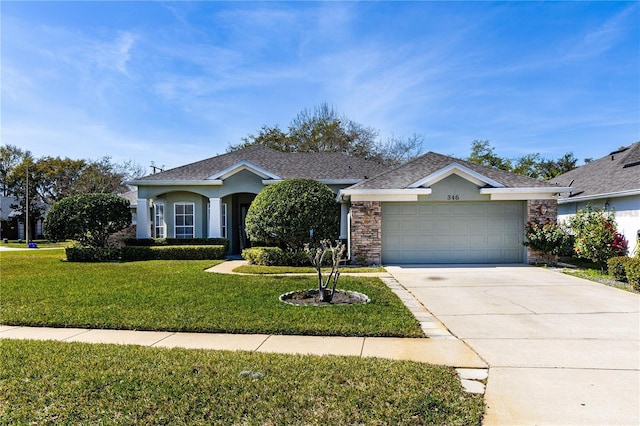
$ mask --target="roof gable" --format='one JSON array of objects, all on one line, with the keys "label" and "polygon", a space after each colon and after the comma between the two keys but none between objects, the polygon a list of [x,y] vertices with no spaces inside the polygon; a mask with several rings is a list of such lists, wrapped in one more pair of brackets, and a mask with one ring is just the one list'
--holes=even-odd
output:
[{"label": "roof gable", "polygon": [[251,172],[259,176],[263,179],[270,179],[279,180],[282,178],[266,170],[261,167],[257,166],[250,162],[245,160],[239,162],[223,170],[222,170],[207,178],[207,180],[224,180],[237,173],[246,170]]},{"label": "roof gable", "polygon": [[408,188],[428,187],[454,174],[480,187],[487,185],[493,187],[500,188],[504,187],[504,185],[475,171],[456,162],[451,164],[409,185]]}]

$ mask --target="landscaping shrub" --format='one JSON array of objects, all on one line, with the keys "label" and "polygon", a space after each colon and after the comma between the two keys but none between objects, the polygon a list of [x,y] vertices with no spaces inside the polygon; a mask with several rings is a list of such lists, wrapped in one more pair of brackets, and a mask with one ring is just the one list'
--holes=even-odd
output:
[{"label": "landscaping shrub", "polygon": [[561,255],[568,252],[572,252],[572,238],[562,226],[556,223],[548,223],[543,225],[533,222],[528,222],[525,229],[527,240],[523,244],[546,255]]},{"label": "landscaping shrub", "polygon": [[627,262],[631,260],[629,257],[623,256],[619,256],[608,259],[607,263],[608,273],[612,276],[619,281],[627,281],[626,271],[625,267]]},{"label": "landscaping shrub", "polygon": [[46,215],[43,227],[45,236],[52,241],[71,239],[77,241],[84,247],[106,247],[109,236],[131,225],[131,214],[128,199],[112,194],[81,194],[65,198],[54,204],[50,211]]},{"label": "landscaping shrub", "polygon": [[128,246],[181,246],[188,245],[193,246],[214,245],[216,246],[221,245],[225,247],[225,254],[229,246],[229,240],[225,238],[187,238],[183,239],[173,238],[141,238],[139,239],[135,238],[125,240],[125,244]]},{"label": "landscaping shrub", "polygon": [[122,249],[122,260],[127,261],[158,260],[208,260],[223,259],[226,252],[225,246],[221,245],[195,245],[191,246],[183,245],[178,246],[127,246]]},{"label": "landscaping shrub", "polygon": [[121,253],[120,249],[108,247],[70,247],[65,249],[67,261],[72,262],[108,262],[120,260]]},{"label": "landscaping shrub", "polygon": [[[252,265],[267,266],[311,266],[311,263],[307,255],[304,251],[295,251],[291,252],[282,250],[278,247],[255,247],[251,248],[245,249],[242,252],[242,257]],[[327,265],[331,264],[330,256],[323,260],[323,264]]]},{"label": "landscaping shrub", "polygon": [[161,240],[162,241],[166,241],[164,239],[144,238],[129,238],[124,241],[126,246],[150,246],[159,245]]},{"label": "landscaping shrub", "polygon": [[626,262],[625,266],[626,276],[627,282],[632,285],[635,290],[640,291],[640,258],[634,258],[636,257],[630,259]]},{"label": "landscaping shrub", "polygon": [[603,211],[599,209],[588,206],[587,208],[578,210],[576,214],[569,219],[569,223],[575,237],[575,243],[574,248],[576,253],[579,257],[591,260],[599,264],[602,270],[607,266],[607,260],[613,257],[626,255],[628,245],[625,237],[617,232],[617,225],[613,213]]},{"label": "landscaping shrub", "polygon": [[328,186],[317,181],[306,179],[293,179],[267,186],[261,190],[252,203],[246,217],[246,233],[252,241],[262,241],[269,245],[280,247],[286,251],[303,251],[304,244],[310,242],[317,242],[329,238],[333,239],[338,235],[339,227],[339,216],[338,205],[335,200],[335,195]]},{"label": "landscaping shrub", "polygon": [[[282,265],[277,266],[311,266],[311,262],[310,262],[308,257],[305,252],[301,251],[297,251],[293,252],[283,252],[282,259]],[[331,263],[327,260],[325,260],[325,264]]]},{"label": "landscaping shrub", "polygon": [[122,253],[122,261],[136,261],[155,260],[157,259],[156,254],[151,246],[126,246],[121,249]]},{"label": "landscaping shrub", "polygon": [[255,247],[242,250],[242,257],[250,263],[248,264],[264,266],[283,266],[283,255],[284,251],[278,247]]}]

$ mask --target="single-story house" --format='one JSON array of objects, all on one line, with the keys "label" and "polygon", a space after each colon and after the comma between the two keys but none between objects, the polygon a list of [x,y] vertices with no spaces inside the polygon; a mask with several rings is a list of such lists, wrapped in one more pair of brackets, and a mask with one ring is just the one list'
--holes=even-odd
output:
[{"label": "single-story house", "polygon": [[530,220],[556,221],[556,194],[571,189],[434,153],[428,153],[394,169],[390,169],[377,163],[339,153],[284,153],[262,146],[253,146],[134,180],[129,184],[138,186],[137,207],[137,238],[160,237],[224,237],[230,239],[230,252],[238,253],[249,244],[244,233],[244,219],[251,202],[264,186],[292,178],[311,178],[327,184],[336,194],[336,201],[341,204],[340,238],[348,242],[350,259],[363,263],[521,263],[535,260],[523,245],[525,223]]},{"label": "single-story house", "polygon": [[558,220],[562,221],[589,205],[614,212],[619,232],[625,236],[629,243],[629,254],[633,254],[635,250],[639,250],[638,243],[640,236],[640,141],[629,146],[612,152],[605,156],[566,173],[556,177],[552,181],[561,186],[569,186],[573,189],[569,192],[562,192],[558,202]]}]

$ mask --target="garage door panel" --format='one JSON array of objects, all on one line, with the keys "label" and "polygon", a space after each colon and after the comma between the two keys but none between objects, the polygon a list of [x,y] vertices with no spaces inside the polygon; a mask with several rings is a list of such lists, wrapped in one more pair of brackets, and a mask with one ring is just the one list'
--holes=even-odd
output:
[{"label": "garage door panel", "polygon": [[522,244],[524,232],[524,202],[479,202],[471,203],[460,202],[456,203],[382,203],[382,259],[386,263],[522,263],[524,249]]}]

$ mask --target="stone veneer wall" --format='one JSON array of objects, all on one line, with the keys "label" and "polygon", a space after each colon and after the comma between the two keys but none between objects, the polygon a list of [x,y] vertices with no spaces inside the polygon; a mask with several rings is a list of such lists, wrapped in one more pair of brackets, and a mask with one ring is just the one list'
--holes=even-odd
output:
[{"label": "stone veneer wall", "polygon": [[358,202],[351,202],[351,227],[350,231],[351,243],[351,260],[358,263],[365,264],[381,264],[381,224],[382,220],[381,213],[381,202],[377,201],[372,201]]},{"label": "stone veneer wall", "polygon": [[[534,222],[539,224],[556,223],[557,221],[558,204],[556,199],[552,199],[548,200],[527,200],[527,222]],[[557,262],[557,256],[553,256],[550,258],[537,251],[527,248],[528,256],[528,261],[530,264],[537,263],[553,263]]]}]

